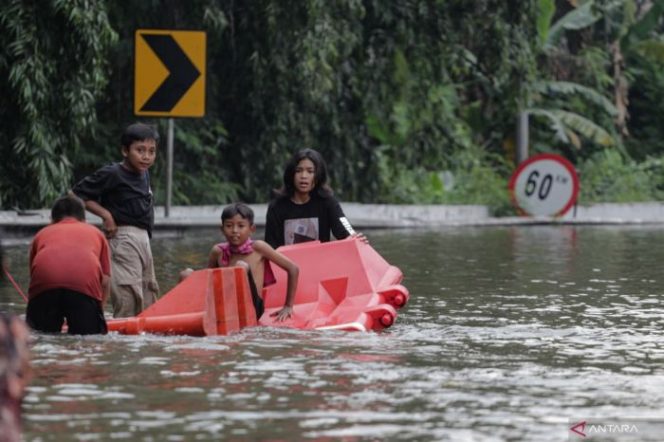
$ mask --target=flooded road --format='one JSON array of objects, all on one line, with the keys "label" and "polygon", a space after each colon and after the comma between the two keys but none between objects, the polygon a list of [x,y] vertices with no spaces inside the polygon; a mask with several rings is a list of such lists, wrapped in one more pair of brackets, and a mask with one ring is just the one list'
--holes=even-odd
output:
[{"label": "flooded road", "polygon": [[[24,436],[27,441],[70,441],[311,440],[324,441],[397,440],[543,441],[581,440],[569,427],[589,420],[609,424],[637,421],[640,434],[604,434],[605,440],[660,440],[664,427],[664,227],[524,226],[419,230],[367,231],[373,247],[403,272],[412,297],[391,328],[379,333],[326,332],[253,328],[231,336],[205,338],[113,335],[89,337],[35,335],[32,345],[34,376],[24,403]],[[162,292],[173,286],[178,271],[185,266],[201,267],[219,232],[213,231],[181,238],[152,240]],[[27,288],[27,245],[9,248],[12,273]],[[0,288],[0,309],[22,314],[25,303],[6,280]]]}]

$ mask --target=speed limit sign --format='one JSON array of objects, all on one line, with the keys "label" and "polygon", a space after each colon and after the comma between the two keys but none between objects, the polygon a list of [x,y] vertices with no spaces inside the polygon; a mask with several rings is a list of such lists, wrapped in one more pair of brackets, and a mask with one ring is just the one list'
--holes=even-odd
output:
[{"label": "speed limit sign", "polygon": [[562,156],[554,154],[539,154],[528,159],[520,164],[510,179],[509,186],[512,199],[518,209],[529,215],[536,216],[562,216],[571,208],[576,201],[579,189],[579,181],[574,166]]}]

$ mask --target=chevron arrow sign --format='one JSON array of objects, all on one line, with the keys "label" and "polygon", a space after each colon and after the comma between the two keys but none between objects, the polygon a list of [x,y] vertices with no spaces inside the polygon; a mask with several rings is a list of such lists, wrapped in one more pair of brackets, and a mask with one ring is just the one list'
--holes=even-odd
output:
[{"label": "chevron arrow sign", "polygon": [[201,31],[186,31],[141,29],[135,32],[134,114],[141,116],[172,117],[201,117],[205,116],[206,44],[206,33]]}]

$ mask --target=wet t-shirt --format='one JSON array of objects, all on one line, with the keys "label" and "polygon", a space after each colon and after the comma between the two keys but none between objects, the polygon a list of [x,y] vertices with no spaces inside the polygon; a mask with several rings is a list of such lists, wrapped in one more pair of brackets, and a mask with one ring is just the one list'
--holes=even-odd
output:
[{"label": "wet t-shirt", "polygon": [[312,194],[310,200],[303,204],[296,204],[287,196],[280,197],[274,200],[269,204],[266,219],[265,241],[273,247],[276,247],[315,240],[326,242],[330,240],[332,233],[336,239],[343,239],[355,233],[345,216],[338,201],[333,196],[323,197]]}]

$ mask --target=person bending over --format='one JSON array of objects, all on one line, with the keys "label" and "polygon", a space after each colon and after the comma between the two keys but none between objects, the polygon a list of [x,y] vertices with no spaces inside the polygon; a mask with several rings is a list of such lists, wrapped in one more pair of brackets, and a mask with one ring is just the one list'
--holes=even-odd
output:
[{"label": "person bending over", "polygon": [[30,277],[26,315],[26,322],[33,329],[44,332],[60,333],[66,318],[69,334],[107,334],[107,327],[103,312],[103,304],[109,295],[111,271],[108,242],[100,230],[85,222],[85,210],[83,202],[73,195],[68,195],[57,200],[52,207],[51,216],[52,222],[37,233],[32,242],[29,255]]}]

